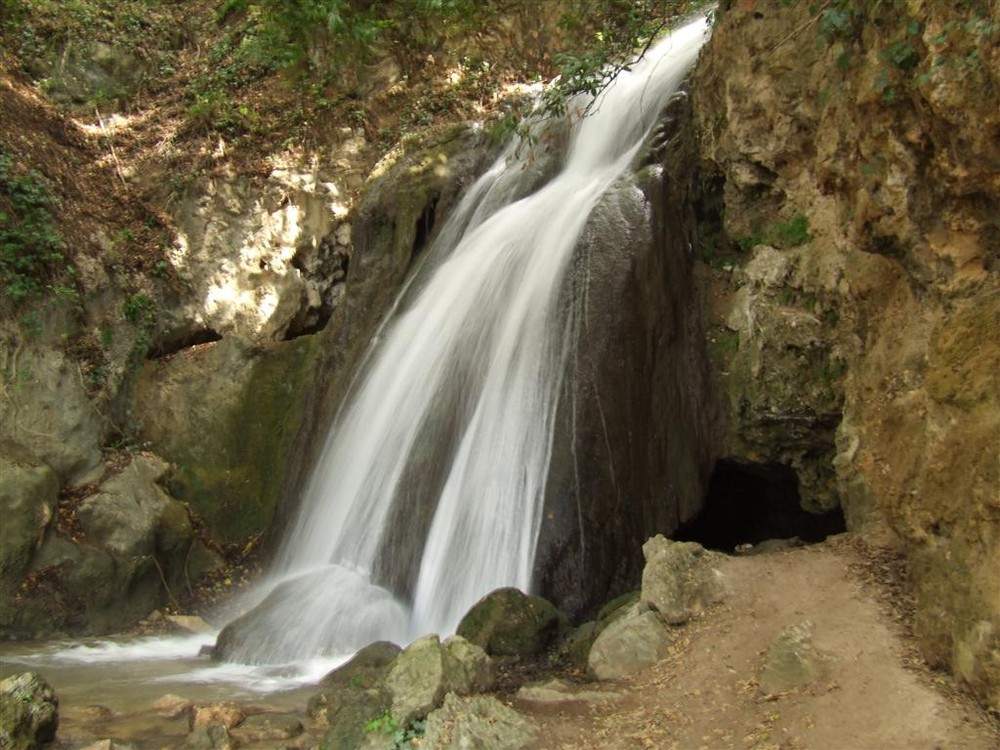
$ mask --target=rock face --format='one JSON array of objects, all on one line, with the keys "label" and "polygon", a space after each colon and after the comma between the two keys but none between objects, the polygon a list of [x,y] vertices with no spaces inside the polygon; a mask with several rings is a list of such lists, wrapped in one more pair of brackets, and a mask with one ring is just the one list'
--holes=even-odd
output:
[{"label": "rock face", "polygon": [[635,174],[612,187],[595,207],[577,249],[568,283],[587,301],[581,305],[578,336],[573,341],[558,414],[536,565],[536,590],[574,618],[593,614],[611,596],[633,587],[642,571],[641,545],[652,533],[670,533],[700,510],[717,449],[719,424],[706,352],[702,311],[696,300],[690,247],[697,241],[693,197],[697,192],[696,176],[697,154],[687,98],[678,96],[668,107],[646,153],[638,161]]},{"label": "rock face", "polygon": [[1000,517],[1000,381],[998,228],[994,209],[1000,199],[995,173],[1000,127],[1000,61],[996,45],[997,11],[937,2],[861,9],[836,28],[813,23],[806,5],[766,1],[732,4],[721,12],[692,89],[704,168],[702,182],[715,197],[704,201],[706,223],[697,252],[710,345],[726,414],[723,454],[736,460],[783,463],[796,469],[804,503],[820,509],[841,501],[850,528],[883,519],[896,532],[906,552],[917,597],[917,627],[925,654],[936,664],[950,668],[990,706],[1000,707]]},{"label": "rock face", "polygon": [[[112,631],[136,620],[175,596],[188,581],[195,581],[217,560],[196,538],[185,507],[165,493],[160,484],[170,467],[154,456],[137,454],[115,474],[111,475],[88,494],[63,508],[63,522],[71,529],[72,539],[58,533],[41,533],[55,513],[55,497],[35,507],[35,535],[27,545],[30,524],[26,525],[25,494],[12,518],[22,520],[5,527],[5,533],[21,537],[20,555],[12,557],[5,572],[4,585],[23,586],[0,599],[0,632],[13,637],[34,637],[75,630],[100,633]],[[51,482],[41,484],[51,493]],[[20,485],[10,484],[11,491]]]},{"label": "rock face", "polygon": [[568,624],[565,616],[551,603],[540,597],[527,595],[515,588],[503,588],[486,595],[470,609],[458,625],[457,633],[492,656],[532,657],[539,654],[552,644]]},{"label": "rock face", "polygon": [[54,471],[43,463],[33,461],[22,451],[12,446],[0,447],[0,476],[4,477],[0,491],[0,513],[4,520],[0,533],[0,588],[7,582],[19,581],[28,570],[33,549],[40,545],[45,531],[54,515],[59,485]]},{"label": "rock face", "polygon": [[0,746],[7,750],[34,750],[54,741],[58,726],[58,701],[52,688],[36,673],[25,673],[0,680]]}]

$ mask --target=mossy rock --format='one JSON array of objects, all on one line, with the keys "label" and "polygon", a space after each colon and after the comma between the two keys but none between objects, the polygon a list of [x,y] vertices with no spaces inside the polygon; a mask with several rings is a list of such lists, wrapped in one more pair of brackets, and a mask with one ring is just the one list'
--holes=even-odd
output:
[{"label": "mossy rock", "polygon": [[369,689],[375,686],[388,671],[389,666],[401,651],[399,645],[386,641],[376,641],[358,651],[353,658],[324,677],[320,683],[321,688],[328,689],[346,687],[361,689]]},{"label": "mossy rock", "polygon": [[515,588],[501,588],[490,593],[476,603],[462,619],[456,633],[482,648],[491,656],[531,657],[542,653],[569,627],[567,617],[551,603],[542,597],[527,595]]}]

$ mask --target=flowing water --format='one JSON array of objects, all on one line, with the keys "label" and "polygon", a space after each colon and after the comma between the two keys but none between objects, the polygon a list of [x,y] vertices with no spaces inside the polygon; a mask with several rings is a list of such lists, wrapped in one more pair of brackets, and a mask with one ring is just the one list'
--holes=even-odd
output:
[{"label": "flowing water", "polygon": [[[255,663],[281,663],[321,653],[348,653],[378,638],[404,642],[425,632],[452,633],[464,612],[484,594],[502,585],[530,589],[553,437],[553,426],[573,325],[573,305],[566,279],[577,242],[595,202],[630,165],[667,99],[676,92],[704,40],[707,24],[701,20],[672,32],[631,71],[621,74],[574,126],[562,167],[547,184],[522,198],[519,180],[530,179],[531,146],[515,142],[473,187],[430,252],[430,262],[420,271],[382,332],[329,435],[275,569],[277,585],[230,656]],[[394,557],[415,561],[400,579]],[[404,523],[408,538],[393,527]]]},{"label": "flowing water", "polygon": [[573,127],[561,169],[542,188],[527,185],[537,145],[514,142],[462,200],[382,328],[330,433],[273,573],[257,595],[262,602],[232,657],[257,667],[215,664],[194,657],[205,638],[53,645],[38,649],[11,647],[1,651],[4,674],[30,667],[49,675],[70,674],[81,665],[129,665],[106,679],[90,676],[103,692],[118,682],[123,696],[137,697],[129,685],[154,683],[156,695],[215,682],[232,694],[235,684],[270,692],[310,681],[372,640],[404,642],[427,632],[452,633],[463,613],[484,594],[502,585],[530,589],[553,437],[553,424],[574,327],[574,302],[566,278],[575,247],[593,206],[631,164],[666,101],[678,90],[708,32],[703,19],[672,32],[631,70],[620,75]]}]

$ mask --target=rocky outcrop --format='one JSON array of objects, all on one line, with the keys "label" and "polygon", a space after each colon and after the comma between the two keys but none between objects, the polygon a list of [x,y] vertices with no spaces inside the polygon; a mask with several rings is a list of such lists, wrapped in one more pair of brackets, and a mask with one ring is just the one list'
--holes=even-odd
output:
[{"label": "rocky outcrop", "polygon": [[54,740],[58,724],[58,700],[51,686],[41,677],[34,673],[24,673],[0,680],[0,746],[7,750],[32,750],[43,747]]},{"label": "rocky outcrop", "polygon": [[[15,566],[8,568],[10,595],[0,599],[0,632],[13,637],[34,637],[74,631],[102,633],[120,629],[177,596],[191,583],[220,562],[196,537],[185,507],[165,493],[160,484],[169,467],[154,456],[138,455],[78,500],[61,503],[58,528],[42,533],[57,513],[55,505],[37,507],[35,533],[27,547],[23,536]],[[11,524],[10,534],[18,530],[18,525]]]},{"label": "rocky outcrop", "polygon": [[701,292],[726,420],[722,454],[740,462],[779,462],[797,470],[804,505],[821,509],[841,502],[850,528],[883,518],[896,533],[908,557],[917,599],[917,629],[926,655],[936,664],[949,667],[992,707],[1000,707],[1000,564],[998,494],[1000,483],[1000,345],[995,334],[1000,316],[997,220],[992,208],[1000,199],[995,173],[1000,115],[996,7],[929,2],[908,5],[824,6],[815,16],[806,5],[760,0],[724,8],[695,78],[694,105],[708,194],[703,227],[698,249]]}]

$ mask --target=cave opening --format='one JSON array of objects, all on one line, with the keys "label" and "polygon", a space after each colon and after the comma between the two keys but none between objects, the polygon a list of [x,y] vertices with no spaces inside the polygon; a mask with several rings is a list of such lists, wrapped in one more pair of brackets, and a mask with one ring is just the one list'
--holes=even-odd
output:
[{"label": "cave opening", "polygon": [[696,517],[679,527],[673,537],[678,540],[698,542],[707,548],[729,553],[772,540],[788,540],[787,545],[808,544],[823,541],[828,536],[846,531],[844,516],[840,508],[821,514],[808,512],[802,508],[796,472],[790,467],[780,464],[750,464],[722,459],[716,463],[701,512]]}]

